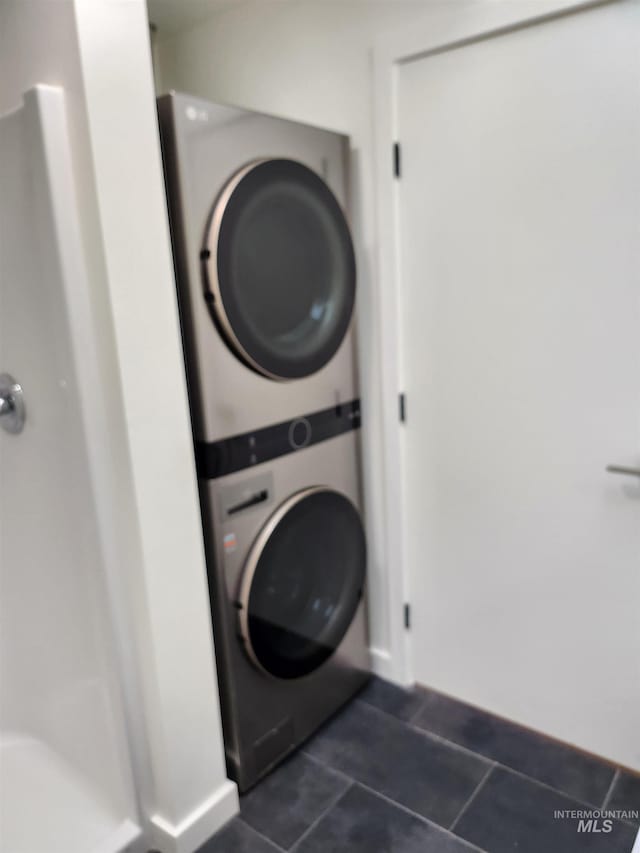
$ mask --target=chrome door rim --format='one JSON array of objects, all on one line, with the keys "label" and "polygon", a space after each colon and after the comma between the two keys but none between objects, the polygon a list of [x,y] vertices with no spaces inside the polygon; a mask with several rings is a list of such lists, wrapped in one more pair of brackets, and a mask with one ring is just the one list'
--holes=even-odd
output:
[{"label": "chrome door rim", "polygon": [[225,213],[229,202],[240,182],[252,171],[261,164],[268,162],[274,158],[260,158],[251,161],[233,175],[224,187],[216,202],[205,234],[204,247],[208,254],[205,258],[206,277],[207,283],[214,296],[213,309],[225,335],[238,355],[259,373],[273,380],[286,382],[290,380],[269,371],[253,359],[244,347],[236,335],[227,315],[222,297],[219,281],[217,259],[217,250],[220,232]]},{"label": "chrome door rim", "polygon": [[271,536],[282,520],[294,506],[313,494],[325,492],[340,495],[351,502],[349,498],[338,490],[325,485],[319,485],[305,488],[293,494],[280,505],[269,518],[258,534],[251,547],[245,563],[238,596],[240,633],[247,653],[253,664],[262,672],[274,679],[281,680],[267,669],[260,662],[254,650],[249,631],[249,599],[256,570],[263,551]]},{"label": "chrome door rim", "polygon": [[[216,199],[205,230],[201,256],[205,293],[220,333],[234,354],[250,368],[265,377],[278,382],[288,382],[308,376],[320,369],[331,359],[344,341],[353,322],[356,268],[352,237],[346,215],[340,203],[326,181],[313,169],[300,160],[273,156],[252,159],[231,176]],[[330,217],[339,233],[344,229],[343,237],[347,242],[345,260],[351,271],[349,275],[353,277],[348,287],[346,322],[337,325],[341,330],[341,338],[336,338],[327,358],[307,372],[290,375],[279,370],[277,365],[265,366],[259,356],[252,355],[247,343],[243,343],[239,332],[235,330],[223,293],[224,287],[221,283],[219,258],[220,240],[227,212],[236,192],[247,177],[261,167],[279,163],[288,163],[312,175],[326,197]]]}]

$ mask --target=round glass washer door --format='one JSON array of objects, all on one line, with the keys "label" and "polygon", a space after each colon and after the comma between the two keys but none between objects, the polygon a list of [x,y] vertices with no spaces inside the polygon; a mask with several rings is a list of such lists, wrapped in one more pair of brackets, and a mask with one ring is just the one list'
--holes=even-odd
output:
[{"label": "round glass washer door", "polygon": [[249,366],[271,379],[286,380],[309,376],[327,363],[337,351],[348,329],[354,304],[356,274],[354,253],[349,229],[340,205],[325,182],[315,172],[298,162],[286,159],[268,159],[251,162],[234,175],[222,191],[210,215],[202,254],[206,294],[218,326],[231,349]]},{"label": "round glass washer door", "polygon": [[255,540],[246,562],[239,595],[240,631],[249,657],[260,669],[277,678],[290,679],[301,677],[318,668],[335,652],[351,624],[361,599],[365,579],[366,548],[363,528],[357,508],[343,495],[323,485],[296,492],[273,513]]}]

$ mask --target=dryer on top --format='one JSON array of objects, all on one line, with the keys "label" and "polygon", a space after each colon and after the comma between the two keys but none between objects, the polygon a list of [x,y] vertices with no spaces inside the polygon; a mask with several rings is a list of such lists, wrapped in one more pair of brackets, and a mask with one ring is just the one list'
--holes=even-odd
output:
[{"label": "dryer on top", "polygon": [[352,241],[346,214],[348,139],[331,132],[174,93],[158,99],[161,133],[195,436],[201,442],[214,442],[316,412],[351,404],[358,396],[352,323],[356,286],[356,271]]}]

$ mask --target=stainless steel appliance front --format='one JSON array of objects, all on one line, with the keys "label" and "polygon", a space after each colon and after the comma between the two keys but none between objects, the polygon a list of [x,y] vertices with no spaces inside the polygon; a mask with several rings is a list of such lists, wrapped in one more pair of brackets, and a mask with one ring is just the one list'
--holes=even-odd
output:
[{"label": "stainless steel appliance front", "polygon": [[348,140],[336,134],[179,95],[158,99],[180,307],[195,439],[226,750],[230,772],[243,791],[306,738],[365,683],[369,667],[364,599],[366,551],[361,512],[359,457],[360,420],[352,318],[356,287],[353,249],[345,214]]},{"label": "stainless steel appliance front", "polygon": [[355,261],[346,217],[348,140],[338,134],[268,116],[211,104],[185,95],[173,94],[161,97],[158,103],[182,324],[188,360],[195,436],[200,440],[214,441],[357,398],[354,334],[352,318],[355,292]]},{"label": "stainless steel appliance front", "polygon": [[[242,789],[246,789],[306,738],[366,682],[369,668],[364,591],[365,558],[361,511],[357,429],[269,462],[209,481],[202,495],[213,621],[229,768]],[[258,562],[279,529],[284,533],[266,562],[254,603]],[[294,518],[291,509],[302,506],[311,495],[325,498],[304,517]]]}]

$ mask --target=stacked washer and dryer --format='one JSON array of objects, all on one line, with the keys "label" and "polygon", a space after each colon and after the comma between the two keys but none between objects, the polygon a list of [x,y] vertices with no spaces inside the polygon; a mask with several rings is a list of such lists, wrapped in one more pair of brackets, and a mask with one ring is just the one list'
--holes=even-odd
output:
[{"label": "stacked washer and dryer", "polygon": [[345,214],[349,140],[334,133],[173,93],[158,102],[199,481],[227,760],[230,773],[244,791],[308,736],[362,686],[368,675],[368,658],[364,602],[366,550],[361,513],[359,434],[360,414],[352,321],[356,281],[353,247]]}]

